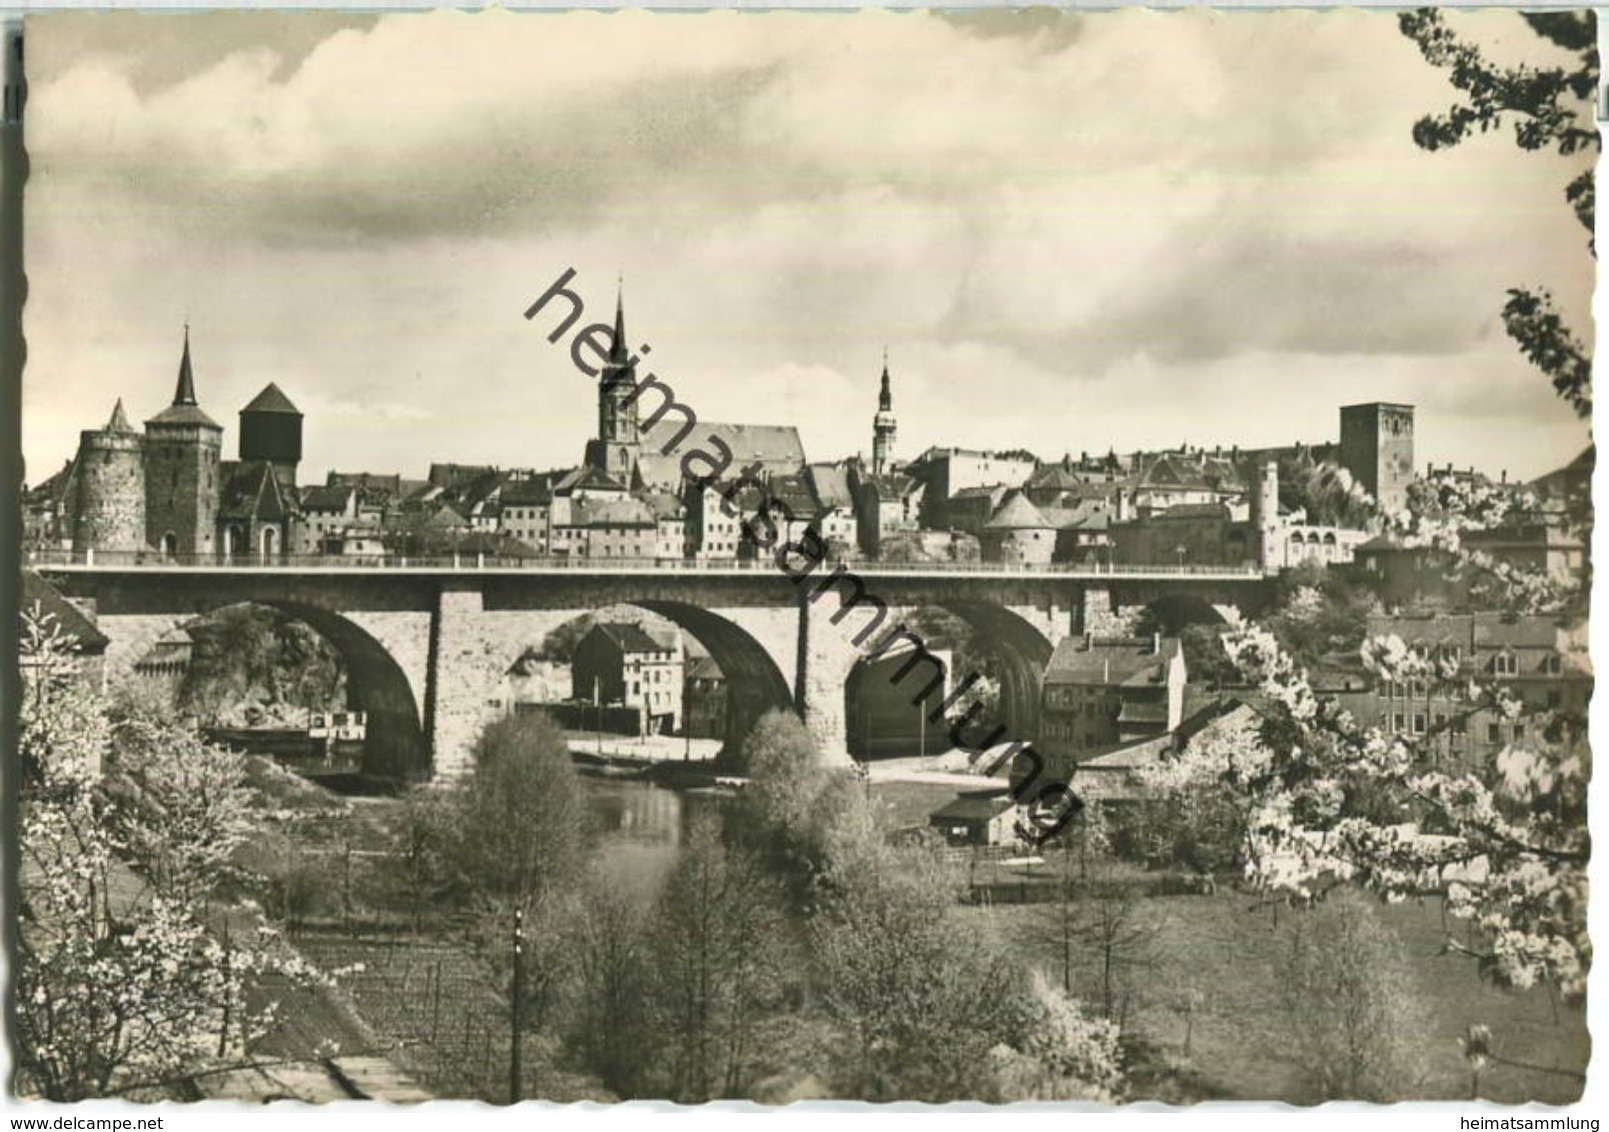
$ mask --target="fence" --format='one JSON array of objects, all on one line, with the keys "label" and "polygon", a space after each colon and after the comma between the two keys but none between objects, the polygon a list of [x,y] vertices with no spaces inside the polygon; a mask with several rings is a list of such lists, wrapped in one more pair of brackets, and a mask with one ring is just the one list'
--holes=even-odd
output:
[{"label": "fence", "polygon": [[363,969],[343,976],[339,982],[365,1023],[375,1032],[390,1059],[421,1082],[435,1097],[507,1100],[510,1044],[509,1006],[493,988],[492,972],[469,952],[451,945],[396,936],[358,938],[310,933],[296,938],[296,948],[324,969],[348,968],[361,963]]}]

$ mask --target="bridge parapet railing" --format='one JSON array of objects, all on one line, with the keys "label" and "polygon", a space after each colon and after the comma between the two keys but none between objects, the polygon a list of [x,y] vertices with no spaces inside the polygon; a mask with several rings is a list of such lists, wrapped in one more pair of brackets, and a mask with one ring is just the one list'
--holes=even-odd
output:
[{"label": "bridge parapet railing", "polygon": [[[154,551],[128,551],[33,549],[23,554],[24,565],[33,568],[188,570],[386,570],[496,572],[570,572],[586,574],[661,572],[676,573],[755,573],[780,572],[772,558],[716,559],[559,556],[555,555],[504,556],[473,553],[417,555],[377,554],[331,555],[303,554],[263,555],[167,555]],[[1090,579],[1180,577],[1251,579],[1265,576],[1258,567],[1181,564],[955,562],[891,562],[871,560],[842,561],[844,570],[865,575],[955,575],[1070,576]],[[824,563],[823,574],[840,563]]]}]

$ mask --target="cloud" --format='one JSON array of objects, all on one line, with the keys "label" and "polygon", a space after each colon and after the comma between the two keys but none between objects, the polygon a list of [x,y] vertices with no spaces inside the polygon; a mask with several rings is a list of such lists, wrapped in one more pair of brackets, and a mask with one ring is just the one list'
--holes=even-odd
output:
[{"label": "cloud", "polygon": [[[1110,436],[1151,436],[1147,414],[1173,381],[1185,400],[1210,386],[1239,405],[1201,423],[1253,431],[1295,375],[1326,373],[1335,400],[1368,368],[1428,397],[1438,368],[1536,391],[1534,460],[1545,461],[1556,407],[1494,322],[1506,286],[1550,283],[1583,326],[1592,268],[1561,192],[1575,166],[1492,137],[1434,156],[1411,146],[1412,120],[1449,97],[1443,80],[1381,14],[459,13],[352,19],[262,14],[95,23],[99,17],[49,16],[30,26],[29,455],[49,462],[72,443],[76,396],[157,401],[166,391],[179,322],[188,315],[209,347],[206,377],[220,397],[246,396],[271,379],[327,415],[308,435],[311,460],[424,464],[431,457],[547,463],[576,458],[592,417],[588,390],[518,313],[567,265],[580,270],[590,304],[610,304],[615,271],[625,270],[634,331],[653,343],[660,372],[721,403],[727,419],[799,418],[816,456],[865,448],[864,400],[888,344],[902,383],[950,409],[902,420],[902,438],[1055,446],[1095,419]],[[383,424],[341,406],[396,403]],[[172,19],[190,19],[186,50],[170,52]],[[573,402],[532,392],[573,387]]]}]

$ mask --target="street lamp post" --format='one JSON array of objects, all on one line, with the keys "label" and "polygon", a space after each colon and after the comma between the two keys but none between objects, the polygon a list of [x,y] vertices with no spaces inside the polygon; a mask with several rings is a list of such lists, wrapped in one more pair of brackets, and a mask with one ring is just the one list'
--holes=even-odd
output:
[{"label": "street lamp post", "polygon": [[522,1098],[522,1058],[523,936],[523,911],[516,908],[514,917],[513,940],[513,964],[511,998],[511,1026],[510,1079],[509,1085],[510,1103],[519,1103]]}]

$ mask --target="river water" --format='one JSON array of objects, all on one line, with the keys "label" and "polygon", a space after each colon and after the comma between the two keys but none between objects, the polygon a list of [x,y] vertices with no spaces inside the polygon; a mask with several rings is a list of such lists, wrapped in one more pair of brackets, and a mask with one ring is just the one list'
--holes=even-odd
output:
[{"label": "river water", "polygon": [[600,836],[600,867],[605,878],[623,890],[650,901],[658,894],[673,866],[692,816],[702,809],[719,806],[723,799],[718,795],[689,791],[679,792],[649,783],[582,776]]}]

